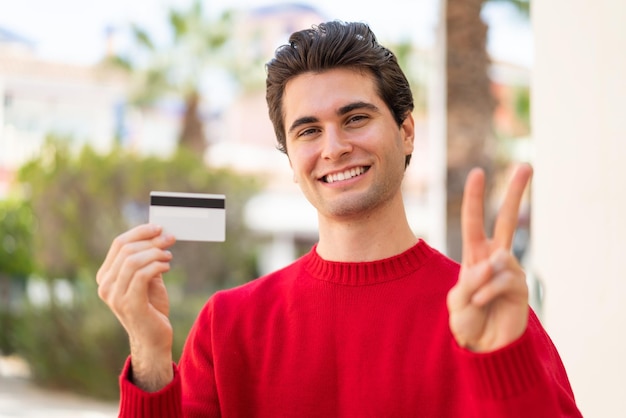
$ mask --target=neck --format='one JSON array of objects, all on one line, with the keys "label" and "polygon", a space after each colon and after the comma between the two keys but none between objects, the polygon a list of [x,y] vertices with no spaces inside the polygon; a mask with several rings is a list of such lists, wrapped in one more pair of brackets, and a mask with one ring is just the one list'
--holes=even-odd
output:
[{"label": "neck", "polygon": [[319,242],[317,246],[317,253],[324,259],[330,261],[357,262],[378,260],[394,256],[406,250],[416,244],[418,240],[411,230],[407,220],[401,193],[395,198],[383,207],[365,214],[340,219],[319,215]]}]

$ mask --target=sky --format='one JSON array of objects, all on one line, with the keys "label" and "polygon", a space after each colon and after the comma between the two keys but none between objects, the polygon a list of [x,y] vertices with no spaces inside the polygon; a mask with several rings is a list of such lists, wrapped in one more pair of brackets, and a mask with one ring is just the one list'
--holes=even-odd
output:
[{"label": "sky", "polygon": [[[105,47],[105,33],[107,26],[122,27],[131,22],[140,24],[155,33],[165,30],[165,14],[169,7],[185,7],[191,0],[112,0],[96,1],[74,0],[0,0],[0,27],[18,34],[34,42],[37,54],[43,58],[78,64],[94,64],[103,54]],[[311,4],[330,19],[337,19],[363,21],[369,24],[382,42],[410,38],[418,45],[429,48],[434,42],[434,35],[438,17],[439,4],[437,0],[386,0],[382,1],[326,0],[301,0],[297,3]],[[493,5],[485,9],[483,16],[490,26],[488,48],[493,57],[529,67],[532,65],[532,36],[530,24],[522,19],[507,6]],[[204,4],[207,11],[215,15],[227,8],[248,8],[280,3],[272,0],[209,0]]]}]

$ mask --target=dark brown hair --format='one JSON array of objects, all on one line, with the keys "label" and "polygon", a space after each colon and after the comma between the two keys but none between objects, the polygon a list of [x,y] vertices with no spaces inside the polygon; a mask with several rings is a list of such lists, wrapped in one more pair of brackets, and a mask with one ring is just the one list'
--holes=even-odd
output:
[{"label": "dark brown hair", "polygon": [[[275,57],[266,64],[267,77],[266,82],[266,99],[269,111],[269,116],[273,124],[280,152],[287,153],[284,121],[283,100],[284,90],[288,81],[301,74],[309,72],[321,72],[337,68],[350,68],[368,73],[374,77],[379,95],[389,108],[399,127],[414,108],[413,96],[407,79],[392,52],[378,43],[375,35],[367,24],[354,22],[331,21],[320,24],[311,28],[293,33],[289,39],[289,43],[278,48],[275,53]],[[409,163],[411,155],[406,156],[405,167]]]}]

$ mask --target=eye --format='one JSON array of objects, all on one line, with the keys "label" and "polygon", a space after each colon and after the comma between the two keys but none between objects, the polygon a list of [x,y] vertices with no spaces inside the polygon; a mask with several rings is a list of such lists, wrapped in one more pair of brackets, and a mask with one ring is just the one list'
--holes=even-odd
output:
[{"label": "eye", "polygon": [[308,128],[306,128],[298,132],[296,136],[299,138],[304,138],[312,136],[319,132],[319,130],[318,128],[310,127]]},{"label": "eye", "polygon": [[355,114],[357,115],[352,115],[347,119],[346,124],[351,126],[352,127],[359,127],[363,125],[369,120],[369,116],[368,115],[360,114]]}]

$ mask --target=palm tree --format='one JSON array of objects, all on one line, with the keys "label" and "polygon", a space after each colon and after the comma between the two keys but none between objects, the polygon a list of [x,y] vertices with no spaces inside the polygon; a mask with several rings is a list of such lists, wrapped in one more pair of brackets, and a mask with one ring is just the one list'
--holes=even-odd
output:
[{"label": "palm tree", "polygon": [[[488,1],[495,1],[511,3],[523,14],[528,15],[530,0],[445,0],[446,58],[447,158],[446,183],[447,194],[446,230],[447,252],[451,258],[461,260],[461,244],[460,211],[465,179],[469,171],[476,166],[484,168],[489,180],[492,176],[494,170],[493,151],[493,134],[492,117],[496,103],[491,91],[491,82],[489,76],[490,59],[486,49],[488,27],[481,17],[482,6]],[[487,224],[493,216],[487,213]],[[492,187],[487,183],[487,196]]]},{"label": "palm tree", "polygon": [[187,148],[200,157],[204,155],[207,144],[200,109],[203,97],[201,89],[202,82],[210,69],[220,68],[225,66],[228,41],[231,39],[232,15],[231,11],[226,11],[215,21],[209,20],[205,15],[201,0],[195,0],[188,10],[182,11],[171,9],[168,15],[172,41],[166,45],[157,45],[147,31],[136,25],[130,26],[134,43],[132,57],[116,55],[106,61],[133,73],[134,84],[132,99],[136,105],[143,106],[151,104],[158,99],[170,95],[178,96],[185,102],[178,141],[179,146]]}]

